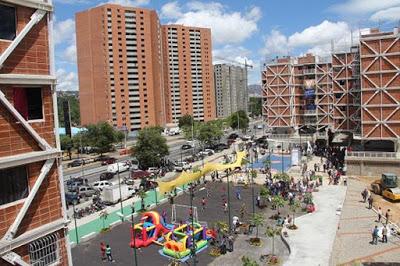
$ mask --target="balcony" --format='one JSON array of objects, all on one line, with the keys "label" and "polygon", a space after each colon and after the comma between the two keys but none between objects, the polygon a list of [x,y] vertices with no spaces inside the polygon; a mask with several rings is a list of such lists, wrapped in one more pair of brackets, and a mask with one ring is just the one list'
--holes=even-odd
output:
[{"label": "balcony", "polygon": [[315,116],[317,114],[317,110],[305,110],[304,113],[305,116]]}]

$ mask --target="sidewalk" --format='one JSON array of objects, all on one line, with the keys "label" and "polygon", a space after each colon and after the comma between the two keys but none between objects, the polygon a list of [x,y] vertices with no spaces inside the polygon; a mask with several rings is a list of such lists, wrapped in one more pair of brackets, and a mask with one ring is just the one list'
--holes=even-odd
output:
[{"label": "sidewalk", "polygon": [[288,230],[289,237],[286,238],[291,249],[291,253],[288,260],[284,265],[306,265],[310,266],[317,265],[329,265],[329,259],[334,241],[339,218],[336,212],[337,207],[342,204],[345,197],[346,190],[346,186],[340,186],[326,185],[319,188],[319,192],[313,193],[314,199],[316,206],[316,212],[302,216],[296,219],[296,225],[299,227],[296,231]]},{"label": "sidewalk", "polygon": [[[397,236],[388,236],[388,243],[381,243],[379,238],[378,245],[369,244],[372,239],[371,234],[372,230],[375,226],[382,227],[382,224],[376,222],[377,216],[375,212],[367,208],[367,203],[361,202],[361,192],[366,185],[356,179],[349,179],[348,182],[349,185],[340,220],[335,242],[332,253],[330,265],[353,265],[358,262],[400,262],[400,238]],[[381,211],[385,212],[386,208]]]}]

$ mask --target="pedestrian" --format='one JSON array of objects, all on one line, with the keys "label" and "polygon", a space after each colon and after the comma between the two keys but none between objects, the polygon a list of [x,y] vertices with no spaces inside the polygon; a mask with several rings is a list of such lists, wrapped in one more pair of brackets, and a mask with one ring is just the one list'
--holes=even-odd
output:
[{"label": "pedestrian", "polygon": [[228,205],[226,201],[224,201],[223,205],[223,209],[225,213],[228,211]]},{"label": "pedestrian", "polygon": [[106,250],[106,246],[104,242],[101,242],[100,244],[101,258],[103,262],[106,258],[106,254],[105,256]]},{"label": "pedestrian", "polygon": [[370,195],[368,199],[368,200],[369,207],[367,208],[372,209],[373,199],[372,195]]},{"label": "pedestrian", "polygon": [[166,220],[167,214],[167,213],[164,209],[162,212],[162,217],[164,221],[164,223],[167,223],[167,218]]},{"label": "pedestrian", "polygon": [[377,214],[378,214],[378,218],[377,222],[381,222],[382,215],[382,211],[381,207],[378,207]]},{"label": "pedestrian", "polygon": [[382,230],[382,243],[387,243],[387,235],[388,229],[387,231],[387,226],[385,225]]},{"label": "pedestrian", "polygon": [[365,204],[367,197],[367,189],[364,189],[361,194],[362,196],[363,201]]},{"label": "pedestrian", "polygon": [[114,262],[114,259],[113,259],[110,245],[107,245],[106,247],[106,251],[105,251],[108,261],[113,262]]},{"label": "pedestrian", "polygon": [[261,199],[260,194],[258,194],[256,200],[257,204],[256,202],[257,206],[258,207],[260,208],[260,201]]},{"label": "pedestrian", "polygon": [[386,222],[386,226],[389,222],[390,218],[390,210],[389,208],[385,214]]},{"label": "pedestrian", "polygon": [[238,200],[241,200],[241,194],[239,189],[237,189],[236,192],[236,196]]},{"label": "pedestrian", "polygon": [[377,226],[375,226],[372,232],[372,244],[373,244],[377,245],[378,239],[378,231],[379,231]]},{"label": "pedestrian", "polygon": [[204,196],[201,201],[202,209],[203,213],[206,208],[206,200]]}]

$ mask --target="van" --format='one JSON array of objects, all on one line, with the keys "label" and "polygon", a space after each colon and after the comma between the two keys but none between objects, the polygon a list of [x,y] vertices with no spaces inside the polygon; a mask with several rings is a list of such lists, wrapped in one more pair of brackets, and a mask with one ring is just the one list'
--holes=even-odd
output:
[{"label": "van", "polygon": [[120,173],[126,171],[128,171],[130,167],[129,163],[125,162],[120,162],[112,164],[107,167],[107,172],[115,174]]},{"label": "van", "polygon": [[102,191],[104,187],[112,186],[112,183],[108,181],[96,181],[98,182],[94,182],[92,185],[92,187],[99,190],[100,191]]}]

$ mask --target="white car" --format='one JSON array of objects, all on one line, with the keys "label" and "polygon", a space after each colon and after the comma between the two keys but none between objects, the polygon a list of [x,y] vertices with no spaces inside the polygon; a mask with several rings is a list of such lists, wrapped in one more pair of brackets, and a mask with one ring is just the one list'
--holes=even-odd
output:
[{"label": "white car", "polygon": [[213,155],[215,152],[211,149],[204,149],[205,150],[198,152],[202,155],[207,156]]},{"label": "white car", "polygon": [[114,185],[111,182],[107,181],[96,181],[98,182],[94,182],[92,186],[92,187],[101,191],[102,191],[104,187],[108,187]]},{"label": "white car", "polygon": [[159,173],[159,169],[156,167],[149,167],[147,171],[148,172],[153,175],[158,174]]},{"label": "white car", "polygon": [[130,164],[126,162],[120,162],[112,164],[107,167],[107,172],[109,172],[115,174],[119,172],[120,173],[126,171],[128,171],[130,168]]},{"label": "white car", "polygon": [[175,165],[174,169],[176,172],[180,172],[188,170],[192,168],[191,164],[190,164],[186,162],[178,162],[176,166]]}]

